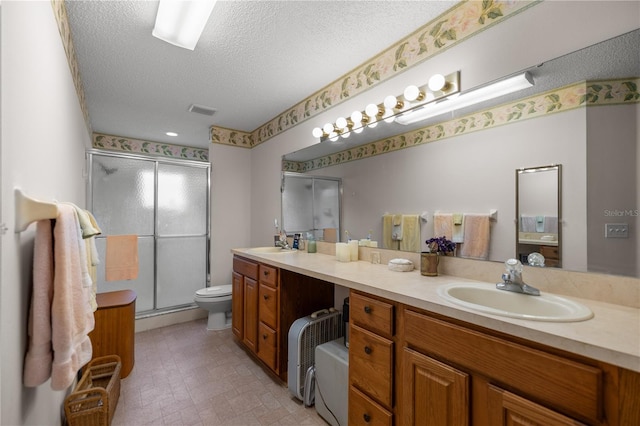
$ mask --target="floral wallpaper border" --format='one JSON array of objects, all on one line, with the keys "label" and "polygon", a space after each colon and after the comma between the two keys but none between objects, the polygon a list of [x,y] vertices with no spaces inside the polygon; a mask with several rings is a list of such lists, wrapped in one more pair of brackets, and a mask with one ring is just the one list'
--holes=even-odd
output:
[{"label": "floral wallpaper border", "polygon": [[208,149],[197,148],[149,141],[140,140],[104,134],[94,133],[92,144],[93,148],[149,155],[153,155],[178,159],[182,159],[209,162],[209,153]]},{"label": "floral wallpaper border", "polygon": [[541,117],[547,115],[572,110],[580,107],[640,103],[640,94],[638,90],[640,83],[640,77],[628,79],[584,82],[577,83],[513,102],[508,103],[452,120],[436,124],[326,156],[304,162],[282,161],[282,171],[304,172],[362,159],[469,133],[512,123],[522,120]]},{"label": "floral wallpaper border", "polygon": [[71,35],[66,6],[64,0],[51,0],[52,7],[66,55],[82,113],[84,117],[85,124],[90,135],[92,131],[92,128],[85,95],[83,83],[81,78],[73,41]]},{"label": "floral wallpaper border", "polygon": [[362,92],[470,37],[540,2],[542,0],[525,0],[521,1],[505,0],[466,0],[459,3],[438,17],[344,76],[325,87],[252,132],[244,132],[212,126],[210,130],[212,143],[225,144],[249,148],[253,147],[338,104],[350,97]]}]

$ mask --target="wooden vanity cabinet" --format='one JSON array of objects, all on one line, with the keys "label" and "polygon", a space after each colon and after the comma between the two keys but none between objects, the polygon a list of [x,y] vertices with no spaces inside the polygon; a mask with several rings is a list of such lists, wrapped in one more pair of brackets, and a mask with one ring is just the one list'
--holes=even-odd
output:
[{"label": "wooden vanity cabinet", "polygon": [[[403,382],[396,390],[401,400],[399,404],[399,416],[403,425],[545,425],[617,425],[636,424],[640,419],[640,375],[609,365],[565,353],[531,342],[523,341],[408,307],[403,307],[400,320],[403,325],[401,358]],[[635,395],[625,402],[624,395]]]},{"label": "wooden vanity cabinet", "polygon": [[283,381],[287,382],[288,352],[288,332],[293,322],[318,310],[332,307],[334,303],[334,285],[330,283],[284,270],[239,256],[234,254],[233,265],[232,308],[232,328],[235,338],[270,371]]},{"label": "wooden vanity cabinet", "polygon": [[349,374],[349,425],[392,425],[394,420],[393,414],[394,408],[394,352],[396,345],[394,340],[395,332],[395,304],[391,302],[352,291],[350,295]]}]

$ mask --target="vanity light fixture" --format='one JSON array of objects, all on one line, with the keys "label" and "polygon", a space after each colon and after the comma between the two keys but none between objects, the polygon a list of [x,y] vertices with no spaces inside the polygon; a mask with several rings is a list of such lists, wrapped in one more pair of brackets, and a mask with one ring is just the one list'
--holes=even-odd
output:
[{"label": "vanity light fixture", "polygon": [[346,138],[352,133],[361,133],[366,127],[375,128],[381,120],[391,124],[399,115],[459,92],[460,88],[460,71],[446,75],[436,74],[429,79],[428,83],[420,87],[413,85],[406,88],[401,96],[387,96],[380,105],[372,103],[366,106],[364,111],[354,111],[349,118],[341,117],[337,119],[335,123],[326,123],[322,128],[318,127],[313,129],[312,134],[316,139],[336,141],[341,137]]},{"label": "vanity light fixture", "polygon": [[415,109],[397,116],[395,120],[398,124],[407,125],[448,112],[452,111],[508,94],[534,86],[533,78],[528,71],[478,88],[460,94],[456,97],[448,97],[438,102],[426,104],[421,108]]},{"label": "vanity light fixture", "polygon": [[192,0],[188,1],[176,0],[160,0],[154,28],[152,32],[153,36],[176,46],[191,50],[193,51],[202,33],[217,0],[200,0],[196,1]]}]

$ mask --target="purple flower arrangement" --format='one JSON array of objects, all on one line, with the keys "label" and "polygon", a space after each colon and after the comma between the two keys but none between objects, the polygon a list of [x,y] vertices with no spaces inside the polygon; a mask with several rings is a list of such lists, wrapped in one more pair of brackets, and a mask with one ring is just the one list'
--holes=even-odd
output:
[{"label": "purple flower arrangement", "polygon": [[427,247],[428,245],[430,253],[443,253],[454,252],[455,248],[456,248],[456,244],[449,240],[444,236],[438,237],[431,238],[426,241]]}]

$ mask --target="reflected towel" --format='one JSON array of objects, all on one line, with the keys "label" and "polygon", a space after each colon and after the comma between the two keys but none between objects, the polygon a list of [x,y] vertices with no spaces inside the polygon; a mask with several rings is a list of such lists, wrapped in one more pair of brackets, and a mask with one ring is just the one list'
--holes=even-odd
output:
[{"label": "reflected towel", "polygon": [[440,237],[444,236],[448,239],[452,239],[453,231],[453,215],[449,213],[435,213],[434,216],[434,237]]},{"label": "reflected towel", "polygon": [[461,213],[453,213],[452,216],[453,223],[452,236],[452,242],[457,243],[464,243],[464,219],[463,221],[464,215]]},{"label": "reflected towel", "polygon": [[490,219],[489,215],[483,215],[465,214],[464,219],[464,242],[460,247],[459,256],[462,257],[483,260],[487,260],[489,255],[490,231]]},{"label": "reflected towel", "polygon": [[558,234],[558,218],[553,216],[545,216],[544,221],[544,233]]},{"label": "reflected towel", "polygon": [[535,232],[544,232],[544,216],[536,216],[536,227]]},{"label": "reflected towel", "polygon": [[420,217],[417,215],[402,215],[402,225],[403,235],[398,248],[403,251],[418,252],[421,250],[421,246],[420,241],[421,237],[420,230]]},{"label": "reflected towel", "polygon": [[398,243],[393,241],[393,236],[392,238],[393,230],[393,223],[394,215],[389,214],[385,214],[383,217],[383,229],[382,238],[383,248],[390,249],[397,249]]},{"label": "reflected towel", "polygon": [[520,223],[521,227],[520,228],[521,232],[536,232],[536,217],[534,216],[530,216],[522,215],[521,218]]},{"label": "reflected towel", "polygon": [[105,265],[106,281],[133,280],[137,278],[139,266],[138,261],[138,241],[136,235],[120,235],[116,236],[106,236],[106,256]]}]

